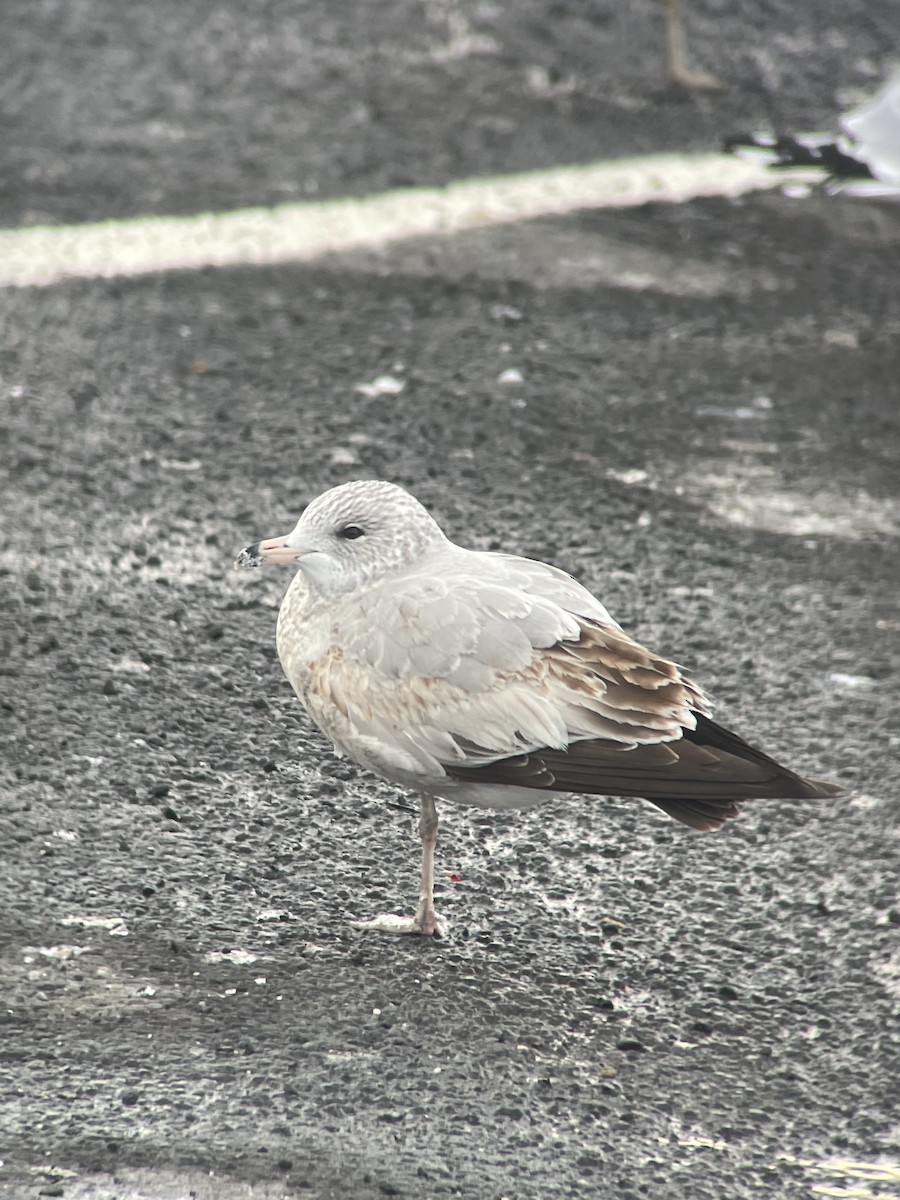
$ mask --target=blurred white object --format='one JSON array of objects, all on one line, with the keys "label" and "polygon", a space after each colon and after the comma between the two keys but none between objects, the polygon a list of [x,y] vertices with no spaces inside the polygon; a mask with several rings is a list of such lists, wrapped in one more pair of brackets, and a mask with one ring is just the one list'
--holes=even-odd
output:
[{"label": "blurred white object", "polygon": [[871,100],[838,118],[843,134],[796,134],[779,136],[766,133],[734,135],[725,139],[725,149],[745,159],[761,160],[778,169],[810,168],[823,177],[828,194],[900,198],[900,69],[897,69]]},{"label": "blurred white object", "polygon": [[839,121],[852,143],[851,154],[869,168],[875,190],[857,194],[900,194],[900,69],[898,69],[871,101],[846,114]]}]

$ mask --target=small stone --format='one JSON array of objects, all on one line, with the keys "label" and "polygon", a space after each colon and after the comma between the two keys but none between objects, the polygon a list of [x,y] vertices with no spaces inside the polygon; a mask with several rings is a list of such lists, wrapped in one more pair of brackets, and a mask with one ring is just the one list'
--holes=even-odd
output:
[{"label": "small stone", "polygon": [[584,1152],[576,1160],[578,1166],[582,1168],[588,1168],[602,1166],[604,1161],[602,1155],[592,1152]]},{"label": "small stone", "polygon": [[644,1052],[648,1048],[639,1041],[635,1039],[625,1039],[617,1043],[617,1049],[628,1052]]},{"label": "small stone", "polygon": [[387,374],[378,376],[370,383],[359,383],[354,390],[367,398],[374,398],[384,395],[396,395],[403,391],[406,382]]},{"label": "small stone", "polygon": [[498,383],[505,385],[522,383],[524,379],[522,372],[515,368],[508,368],[500,373],[497,379]]}]

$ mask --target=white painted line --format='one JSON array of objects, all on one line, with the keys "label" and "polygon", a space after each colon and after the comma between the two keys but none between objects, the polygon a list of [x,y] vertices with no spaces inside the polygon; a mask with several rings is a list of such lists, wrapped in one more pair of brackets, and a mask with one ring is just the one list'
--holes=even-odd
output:
[{"label": "white painted line", "polygon": [[383,246],[403,239],[448,236],[463,230],[502,225],[551,214],[565,214],[579,209],[631,207],[654,202],[680,203],[699,196],[730,196],[781,186],[786,180],[761,166],[724,155],[658,155],[454,183],[445,187],[408,189],[359,199],[308,202],[185,217],[148,217],[73,226],[43,226],[0,231],[0,286],[43,286],[71,277],[131,276],[172,269],[310,261],[328,253]]}]

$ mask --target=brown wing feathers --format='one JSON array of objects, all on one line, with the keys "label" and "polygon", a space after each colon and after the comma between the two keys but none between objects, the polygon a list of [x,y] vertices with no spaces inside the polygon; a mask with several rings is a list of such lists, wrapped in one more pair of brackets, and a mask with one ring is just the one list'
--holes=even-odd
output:
[{"label": "brown wing feathers", "polygon": [[[840,794],[834,785],[804,779],[707,717],[707,698],[673,664],[651,655],[621,632],[588,624],[579,643],[561,643],[545,654],[568,659],[569,669],[561,668],[568,686],[584,691],[592,685],[606,705],[622,714],[622,741],[600,738],[575,741],[563,750],[546,747],[478,766],[445,765],[449,777],[475,784],[529,787],[553,791],[646,798],[677,820],[698,830],[716,830],[727,820],[738,816],[740,801],[757,798],[817,798]],[[661,717],[671,720],[671,737],[629,747],[628,727],[644,714],[653,719],[645,722],[658,728]],[[690,709],[697,722],[694,730],[671,718],[679,706]]]}]

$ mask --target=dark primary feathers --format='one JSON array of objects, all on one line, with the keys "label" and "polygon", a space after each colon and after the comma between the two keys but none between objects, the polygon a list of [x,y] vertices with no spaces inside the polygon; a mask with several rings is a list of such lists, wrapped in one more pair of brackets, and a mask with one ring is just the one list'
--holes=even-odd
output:
[{"label": "dark primary feathers", "polygon": [[649,800],[679,822],[701,831],[715,831],[727,820],[739,816],[741,801],[760,798],[823,798],[840,794],[842,789],[828,783],[804,779],[702,714],[698,714],[696,730],[685,730],[681,740],[626,748],[604,739],[575,742],[566,750],[543,748],[478,767],[447,767],[450,778],[473,783],[509,785],[583,794],[639,797]]}]

